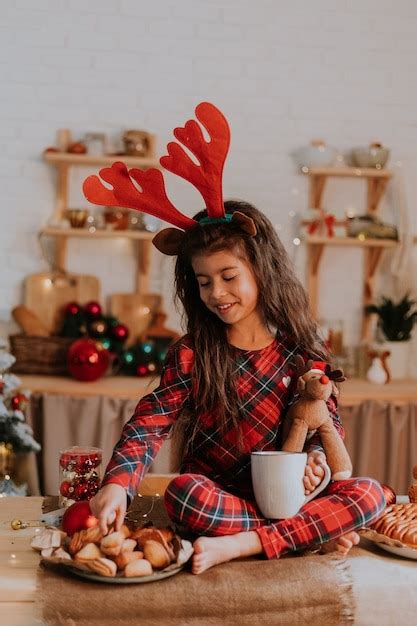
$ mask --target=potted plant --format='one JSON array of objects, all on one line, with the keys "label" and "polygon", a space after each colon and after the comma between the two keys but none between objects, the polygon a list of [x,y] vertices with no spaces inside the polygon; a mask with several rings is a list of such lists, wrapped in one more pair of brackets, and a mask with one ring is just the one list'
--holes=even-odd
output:
[{"label": "potted plant", "polygon": [[408,292],[399,302],[394,302],[391,298],[383,296],[379,304],[374,304],[368,305],[365,309],[366,314],[375,314],[379,317],[377,326],[382,336],[382,340],[384,344],[384,349],[390,351],[389,361],[390,369],[392,378],[406,378],[408,374],[409,346],[413,328],[417,321],[417,301],[410,299]]},{"label": "potted plant", "polygon": [[5,343],[0,340],[0,496],[17,495],[27,495],[26,479],[27,479],[29,452],[39,452],[40,446],[33,437],[32,429],[26,421],[24,412],[28,402],[28,395],[18,391],[21,383],[19,378],[7,372],[15,361],[15,357],[6,351]]}]

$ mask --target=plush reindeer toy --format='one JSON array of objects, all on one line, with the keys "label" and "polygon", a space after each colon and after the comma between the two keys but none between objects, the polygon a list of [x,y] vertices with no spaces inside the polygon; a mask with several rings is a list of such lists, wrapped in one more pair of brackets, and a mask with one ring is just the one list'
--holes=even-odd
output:
[{"label": "plush reindeer toy", "polygon": [[313,361],[308,361],[305,365],[301,355],[296,356],[296,369],[299,376],[297,383],[297,391],[301,397],[290,408],[285,419],[283,451],[298,452],[303,450],[307,436],[316,430],[320,436],[328,463],[332,473],[332,480],[341,480],[349,478],[352,473],[352,465],[344,444],[334,425],[326,403],[331,394],[338,395],[338,390],[335,383],[346,380],[342,370],[331,370],[330,366],[326,366],[326,372],[313,368]]}]

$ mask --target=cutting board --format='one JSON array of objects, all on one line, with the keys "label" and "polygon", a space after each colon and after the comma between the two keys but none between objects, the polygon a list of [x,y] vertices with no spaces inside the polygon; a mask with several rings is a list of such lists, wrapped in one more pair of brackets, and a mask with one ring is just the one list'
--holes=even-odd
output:
[{"label": "cutting board", "polygon": [[130,333],[127,345],[132,345],[140,334],[150,325],[153,320],[155,314],[160,310],[162,298],[160,294],[115,293],[110,296],[110,307],[111,315],[117,317],[120,322],[126,325],[129,329]]},{"label": "cutting board", "polygon": [[48,272],[29,275],[25,280],[24,297],[24,304],[38,316],[49,331],[53,334],[59,332],[62,320],[64,306],[72,300],[82,305],[92,300],[100,301],[100,283],[98,278],[94,276],[71,274],[60,274]]}]

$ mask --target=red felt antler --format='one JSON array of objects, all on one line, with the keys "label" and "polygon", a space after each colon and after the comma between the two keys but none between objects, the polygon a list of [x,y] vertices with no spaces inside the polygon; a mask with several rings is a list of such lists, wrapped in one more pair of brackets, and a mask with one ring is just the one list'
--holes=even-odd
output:
[{"label": "red felt antler", "polygon": [[[188,120],[183,128],[175,128],[174,136],[198,159],[199,165],[195,164],[181,145],[175,142],[168,143],[168,155],[159,159],[162,166],[192,183],[200,192],[204,199],[209,217],[220,218],[225,215],[222,193],[222,173],[230,142],[230,133],[227,121],[221,112],[212,104],[204,102],[195,107],[196,117],[209,134],[211,140],[205,141],[202,129],[195,120]],[[121,162],[116,162],[109,168],[103,168],[99,173],[102,180],[97,176],[89,176],[85,181],[83,187],[84,194],[90,202],[100,205],[115,205],[139,210],[166,221],[183,230],[187,230],[195,226],[197,222],[179,212],[167,197],[162,173],[154,167],[145,171],[135,168],[128,171],[126,166]],[[153,241],[157,248],[167,254],[177,254],[181,233],[172,229],[166,229],[157,234]],[[257,233],[252,219],[236,211],[234,217],[235,221],[241,223],[244,230],[253,236]],[[102,181],[110,183],[112,190],[105,186]],[[133,182],[139,184],[140,190]]]},{"label": "red felt antler", "polygon": [[170,142],[167,147],[169,155],[161,158],[160,162],[163,167],[193,184],[200,192],[205,202],[208,216],[216,218],[225,216],[222,191],[222,177],[223,169],[230,143],[230,131],[226,118],[215,106],[207,102],[202,102],[195,109],[196,116],[207,131],[210,137],[210,141],[206,142],[201,128],[194,119],[187,121],[184,127],[174,129],[174,136],[199,160],[199,165],[195,164],[182,147],[177,142]]},{"label": "red felt antler", "polygon": [[[166,193],[162,172],[154,168],[145,171],[134,168],[129,171],[123,162],[116,162],[109,168],[103,168],[99,173],[100,177],[112,186],[112,190],[105,187],[98,177],[94,175],[90,176],[84,181],[83,190],[85,196],[92,204],[120,206],[139,210],[168,222],[179,228],[186,230],[196,225],[196,221],[180,213],[170,201]],[[131,179],[135,180],[140,185],[142,192],[136,188]]]}]

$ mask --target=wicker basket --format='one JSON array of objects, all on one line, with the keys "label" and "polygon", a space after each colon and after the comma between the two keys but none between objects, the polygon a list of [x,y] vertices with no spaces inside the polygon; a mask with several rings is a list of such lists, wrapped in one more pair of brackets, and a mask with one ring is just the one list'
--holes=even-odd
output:
[{"label": "wicker basket", "polygon": [[41,337],[18,334],[9,336],[10,346],[10,350],[17,360],[11,369],[13,373],[28,374],[63,375],[68,374],[67,369],[66,360],[68,348],[73,342],[74,338],[54,337]]}]

